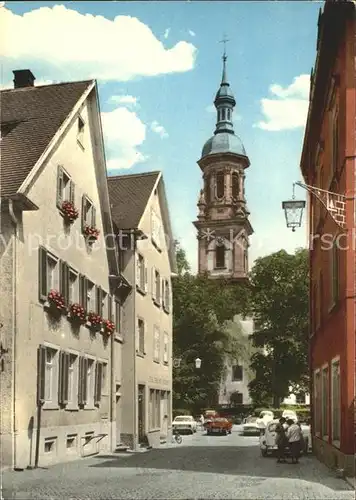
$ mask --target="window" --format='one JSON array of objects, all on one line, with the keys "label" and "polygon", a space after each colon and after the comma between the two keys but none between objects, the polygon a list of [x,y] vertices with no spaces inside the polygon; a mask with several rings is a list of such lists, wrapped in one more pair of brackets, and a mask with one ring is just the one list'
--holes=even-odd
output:
[{"label": "window", "polygon": [[42,345],[40,345],[38,349],[37,368],[37,396],[38,402],[45,405],[45,407],[58,407],[58,350],[54,348]]},{"label": "window", "polygon": [[100,286],[95,286],[95,309],[93,309],[96,313],[97,314],[102,317],[103,313],[103,298],[102,300],[103,295],[103,291]]},{"label": "window", "polygon": [[86,280],[86,303],[85,307],[86,311],[90,311],[94,312],[96,309],[95,298],[95,287],[94,283],[93,283],[87,279]]},{"label": "window", "polygon": [[152,273],[153,277],[152,282],[152,297],[154,301],[157,305],[160,305],[161,301],[161,283],[160,274],[158,270],[154,268],[152,268]]},{"label": "window", "polygon": [[339,118],[338,109],[335,108],[333,113],[332,128],[332,170],[333,172],[337,171],[338,167],[339,145]]},{"label": "window", "polygon": [[68,372],[68,406],[76,406],[76,401],[78,386],[78,356],[70,353],[69,355]]},{"label": "window", "polygon": [[56,394],[56,377],[55,368],[57,351],[50,348],[46,348],[45,374],[45,402],[54,403],[54,399]]},{"label": "window", "polygon": [[56,451],[57,437],[48,437],[50,438],[45,438],[44,443],[44,452],[47,453],[53,453]]},{"label": "window", "polygon": [[69,175],[65,171],[62,166],[58,166],[57,173],[57,194],[56,205],[60,210],[64,201],[69,201],[74,204],[74,197],[75,199],[74,190],[74,184]]},{"label": "window", "polygon": [[102,394],[107,395],[109,391],[109,387],[108,370],[108,364],[103,362],[102,365],[102,373],[101,390]]},{"label": "window", "polygon": [[155,428],[155,410],[154,412],[155,406],[155,400],[154,402],[155,395],[155,391],[152,389],[150,389],[149,404],[148,413],[149,411],[149,427],[151,430]]},{"label": "window", "polygon": [[83,195],[82,200],[82,229],[83,229],[88,226],[92,227],[96,227],[96,210],[93,204],[89,198],[85,195]]},{"label": "window", "polygon": [[145,265],[145,260],[143,256],[139,254],[137,256],[137,269],[136,284],[140,291],[146,292],[147,290],[147,269]]},{"label": "window", "polygon": [[205,179],[205,196],[207,204],[209,204],[211,200],[211,176],[212,175],[208,174]]},{"label": "window", "polygon": [[232,381],[242,381],[243,379],[243,367],[240,365],[235,365],[233,366],[232,367]]},{"label": "window", "polygon": [[226,110],[224,109],[222,109],[222,120],[225,121],[226,117]]},{"label": "window", "polygon": [[71,450],[76,449],[77,445],[77,434],[69,434],[68,436],[67,434],[66,445],[67,450]]},{"label": "window", "polygon": [[89,358],[85,358],[87,362],[86,365],[86,372],[84,373],[84,377],[86,377],[86,382],[85,387],[86,385],[85,398],[85,404],[91,408],[94,404],[94,399],[95,377],[95,364],[94,360]]},{"label": "window", "polygon": [[164,332],[164,343],[163,360],[164,364],[168,364],[169,360],[169,336],[167,332]]},{"label": "window", "polygon": [[224,197],[225,192],[224,179],[224,173],[217,173],[216,178],[216,197],[220,199]]},{"label": "window", "polygon": [[83,119],[80,117],[78,117],[78,123],[77,136],[77,140],[82,147],[84,147],[84,133],[85,125]]},{"label": "window", "polygon": [[232,172],[232,197],[236,199],[239,195],[239,178],[238,174],[234,172],[233,174]]},{"label": "window", "polygon": [[335,240],[331,249],[330,256],[330,269],[331,291],[331,296],[330,301],[331,299],[330,307],[332,308],[336,303],[338,299],[339,285],[339,257],[337,244]]},{"label": "window", "polygon": [[71,268],[69,268],[68,271],[69,288],[69,292],[68,299],[70,304],[77,303],[79,302],[79,286],[78,272]]},{"label": "window", "polygon": [[320,437],[321,429],[321,377],[320,370],[317,370],[314,375],[314,426],[315,434]]},{"label": "window", "polygon": [[139,318],[138,319],[138,351],[140,354],[144,354],[145,352],[145,327],[143,319]]},{"label": "window", "polygon": [[121,333],[121,308],[119,300],[116,297],[114,302],[115,310],[115,315],[114,320],[115,326],[115,330],[117,333]]},{"label": "window", "polygon": [[[94,392],[93,390],[94,396],[94,404],[98,406],[101,401],[101,397],[104,392],[105,394],[107,390],[107,364],[98,360],[95,364],[95,371]],[[106,384],[104,387],[103,383]]]},{"label": "window", "polygon": [[169,280],[165,280],[164,283],[164,303],[163,305],[166,312],[169,312],[170,310],[170,284]]},{"label": "window", "polygon": [[101,314],[103,318],[108,318],[108,295],[105,291],[101,290]]},{"label": "window", "polygon": [[160,428],[161,416],[161,391],[157,390],[155,392],[155,428]]},{"label": "window", "polygon": [[322,376],[321,381],[322,389],[321,393],[322,399],[321,426],[321,437],[328,437],[328,422],[329,400],[329,370],[328,365],[322,369]]},{"label": "window", "polygon": [[153,358],[155,362],[159,362],[160,360],[160,331],[158,327],[156,326],[154,326],[154,353]]},{"label": "window", "polygon": [[224,244],[218,244],[216,245],[215,256],[215,268],[217,269],[221,269],[225,268],[225,248]]},{"label": "window", "polygon": [[341,408],[340,401],[340,362],[341,361],[337,360],[332,362],[332,416],[332,441],[338,443],[340,440],[340,412]]}]

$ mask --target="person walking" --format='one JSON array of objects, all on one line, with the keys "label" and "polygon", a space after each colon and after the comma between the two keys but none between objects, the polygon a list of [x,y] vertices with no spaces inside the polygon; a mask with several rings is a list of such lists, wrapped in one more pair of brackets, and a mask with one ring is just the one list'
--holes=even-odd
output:
[{"label": "person walking", "polygon": [[277,453],[277,463],[286,462],[285,455],[285,451],[286,445],[288,441],[286,437],[286,420],[283,416],[279,419],[279,423],[276,426],[276,431],[277,435],[276,440],[276,444],[278,448]]},{"label": "person walking", "polygon": [[299,463],[299,459],[301,448],[301,443],[303,438],[301,429],[299,425],[291,419],[287,420],[288,427],[286,434],[288,440],[291,452],[292,464]]}]

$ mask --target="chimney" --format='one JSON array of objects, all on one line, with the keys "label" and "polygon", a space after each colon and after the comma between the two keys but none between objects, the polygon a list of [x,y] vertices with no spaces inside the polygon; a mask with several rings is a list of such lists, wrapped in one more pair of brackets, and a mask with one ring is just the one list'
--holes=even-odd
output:
[{"label": "chimney", "polygon": [[14,77],[14,89],[18,88],[33,87],[34,85],[35,78],[31,71],[28,69],[24,69],[26,70],[15,70],[13,71]]}]

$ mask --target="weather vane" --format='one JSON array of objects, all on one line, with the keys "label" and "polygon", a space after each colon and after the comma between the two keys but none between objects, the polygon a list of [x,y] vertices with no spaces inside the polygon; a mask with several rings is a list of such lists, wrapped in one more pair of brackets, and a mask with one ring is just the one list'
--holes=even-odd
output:
[{"label": "weather vane", "polygon": [[226,43],[231,40],[226,38],[226,37],[225,33],[223,39],[218,43],[222,43],[224,44],[224,48],[223,59],[225,60],[227,56],[226,55]]}]

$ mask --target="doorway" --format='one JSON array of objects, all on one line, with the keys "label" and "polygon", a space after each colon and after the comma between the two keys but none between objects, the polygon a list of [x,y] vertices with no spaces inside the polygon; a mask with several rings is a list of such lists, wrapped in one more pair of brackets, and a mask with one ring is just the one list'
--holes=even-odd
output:
[{"label": "doorway", "polygon": [[146,440],[145,423],[145,386],[143,385],[139,385],[138,388],[138,439],[140,444],[145,442]]},{"label": "doorway", "polygon": [[168,393],[165,391],[161,391],[160,396],[161,396],[160,405],[161,427],[161,437],[166,438],[168,434]]}]

